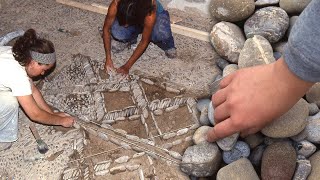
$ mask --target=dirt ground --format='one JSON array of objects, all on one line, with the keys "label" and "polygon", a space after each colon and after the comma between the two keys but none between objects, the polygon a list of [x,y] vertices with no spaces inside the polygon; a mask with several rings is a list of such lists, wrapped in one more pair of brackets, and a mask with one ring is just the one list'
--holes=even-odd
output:
[{"label": "dirt ground", "polygon": [[[72,142],[59,140],[61,145],[54,145],[54,141],[48,143],[49,147],[56,146],[55,152],[50,153],[52,159],[58,159],[62,157],[70,157],[66,161],[61,161],[61,167],[55,170],[49,166],[45,171],[49,172],[31,176],[24,171],[16,174],[9,170],[6,171],[6,176],[0,175],[0,177],[13,177],[21,179],[57,179],[56,177],[63,179],[139,179],[142,171],[145,179],[190,179],[180,171],[177,161],[167,155],[162,147],[167,144],[178,144],[169,149],[182,155],[185,149],[193,143],[189,140],[195,130],[189,129],[188,133],[165,140],[159,137],[159,130],[164,134],[177,131],[195,124],[193,117],[188,110],[187,106],[180,106],[177,110],[170,112],[165,112],[161,115],[155,116],[156,124],[150,115],[145,120],[145,126],[138,120],[132,120],[126,119],[112,124],[112,128],[124,130],[127,134],[136,136],[142,139],[153,140],[156,146],[140,145],[148,150],[159,153],[161,158],[154,157],[144,150],[131,148],[122,148],[114,141],[105,141],[95,134],[101,130],[113,138],[124,138],[118,134],[89,123],[79,130],[72,130],[59,127],[37,126],[43,134],[49,134],[45,137],[50,141],[50,133],[55,135],[57,133],[65,138],[70,137],[74,138]],[[105,57],[102,39],[97,28],[103,26],[105,15],[91,12],[59,4],[52,0],[41,1],[31,0],[20,1],[14,0],[0,0],[0,36],[19,29],[27,30],[32,27],[42,36],[51,40],[55,45],[57,56],[57,66],[54,72],[48,76],[49,83],[53,83],[56,77],[65,75],[65,69],[74,63],[76,53],[80,54],[100,63],[100,69]],[[155,85],[147,84],[139,81],[141,86],[149,103],[157,99],[161,100],[167,98],[184,97],[201,98],[210,96],[208,86],[219,72],[215,64],[216,54],[209,43],[183,36],[178,34],[173,34],[178,52],[178,57],[174,59],[168,59],[162,50],[151,43],[146,51],[129,72],[141,78],[147,78],[153,81]],[[132,92],[112,92],[102,91],[105,107],[105,112],[110,112],[137,105],[132,99]],[[215,22],[196,13],[188,13],[174,9],[168,9],[171,15],[178,16],[183,20],[177,24],[208,32]],[[94,165],[111,159],[113,162],[118,158],[125,156],[131,157],[127,164],[139,165],[139,170],[125,171],[121,168],[105,175],[94,175]],[[112,56],[116,66],[123,64],[132,53],[132,48]],[[82,140],[84,147],[80,153],[65,149],[71,147],[70,143],[77,144],[77,138]],[[169,84],[177,89],[181,89],[180,93],[167,92],[161,85]],[[28,136],[21,132],[20,144],[27,139],[34,144],[32,137],[28,131]],[[81,174],[70,178],[66,178],[67,171],[76,174],[79,168]],[[108,2],[100,0],[95,0],[94,2],[108,7]],[[67,91],[71,84],[55,86]],[[38,161],[34,160],[31,164],[34,169],[40,166]],[[142,155],[137,158],[131,158],[139,152],[144,152],[148,155]],[[61,108],[60,109],[68,112],[81,113],[74,110]],[[16,166],[10,164],[16,168],[25,168],[26,163]],[[92,1],[76,0],[88,4],[93,3]],[[21,129],[26,128],[26,124],[21,123]],[[82,85],[88,85],[84,78]],[[112,162],[111,167],[116,167],[116,163]],[[102,71],[101,78],[105,77]],[[92,96],[91,91],[87,97]],[[89,128],[97,130],[92,132]],[[0,166],[5,165],[0,161]],[[0,158],[6,158],[5,154]],[[12,148],[21,147],[17,145]]]}]

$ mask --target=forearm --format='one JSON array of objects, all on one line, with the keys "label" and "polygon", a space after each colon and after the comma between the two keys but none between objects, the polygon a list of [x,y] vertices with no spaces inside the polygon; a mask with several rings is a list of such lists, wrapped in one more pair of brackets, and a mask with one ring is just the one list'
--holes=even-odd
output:
[{"label": "forearm", "polygon": [[38,88],[32,83],[32,95],[38,106],[43,110],[49,113],[53,114],[53,111],[51,107],[47,104]]},{"label": "forearm", "polygon": [[51,114],[45,111],[39,111],[39,112],[32,114],[30,118],[34,121],[38,123],[49,125],[62,125],[63,121],[62,123],[63,119],[61,117],[53,114]]},{"label": "forearm", "polygon": [[106,58],[107,61],[111,61],[111,36],[110,29],[106,27],[105,27],[103,31],[103,40],[105,52]]},{"label": "forearm", "polygon": [[129,70],[132,67],[135,62],[139,59],[146,49],[147,48],[150,41],[151,40],[141,40],[137,47],[130,58],[129,59],[126,63],[125,65]]},{"label": "forearm", "polygon": [[112,64],[111,55],[111,28],[114,21],[116,17],[117,9],[117,1],[115,0],[113,0],[110,5],[108,9],[108,12],[105,18],[103,29],[103,38],[105,52],[106,58],[105,68],[108,65]]},{"label": "forearm", "polygon": [[125,65],[126,69],[130,69],[133,65],[140,57],[143,54],[150,42],[151,37],[153,28],[156,20],[156,15],[155,10],[151,15],[146,17],[144,22],[144,26],[142,34],[142,38],[140,42],[137,47],[128,61]]},{"label": "forearm", "polygon": [[32,95],[29,95],[25,96],[17,96],[19,103],[23,109],[30,119],[36,122],[49,125],[62,125],[63,121],[63,120],[61,117],[54,114],[52,114],[46,111],[39,106]]}]

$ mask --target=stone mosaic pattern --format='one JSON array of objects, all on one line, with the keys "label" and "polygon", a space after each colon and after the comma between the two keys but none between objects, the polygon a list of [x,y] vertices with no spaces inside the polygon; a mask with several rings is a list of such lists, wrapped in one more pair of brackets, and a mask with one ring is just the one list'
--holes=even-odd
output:
[{"label": "stone mosaic pattern", "polygon": [[[194,98],[178,95],[182,88],[168,83],[159,85],[159,88],[177,95],[171,98],[157,99],[150,102],[145,93],[142,83],[154,86],[158,84],[149,79],[131,75],[131,80],[123,80],[119,82],[117,79],[110,77],[106,79],[102,79],[99,72],[103,64],[81,55],[75,55],[71,65],[66,66],[53,78],[44,82],[41,89],[44,97],[49,104],[58,109],[79,117],[78,123],[82,128],[69,131],[65,135],[61,132],[52,130],[52,127],[38,125],[41,130],[40,134],[50,147],[48,154],[58,153],[57,158],[51,161],[37,152],[35,141],[28,129],[22,130],[18,145],[12,148],[14,152],[9,157],[1,158],[0,163],[5,165],[6,169],[1,170],[3,177],[24,177],[28,174],[34,175],[26,179],[44,179],[48,177],[55,179],[90,179],[98,177],[117,179],[117,174],[126,173],[131,173],[143,180],[147,170],[150,176],[150,167],[152,176],[162,178],[156,170],[158,165],[154,165],[154,161],[164,161],[178,168],[182,153],[176,151],[183,142],[192,142],[192,134],[197,127],[196,102]],[[173,112],[180,108],[186,108],[190,114],[191,120],[189,126],[169,132],[165,132],[164,128],[159,127],[159,118],[165,113]],[[83,152],[89,147],[87,134],[103,141],[111,150],[120,149],[120,154],[115,158],[107,158],[101,153],[93,154],[89,157],[85,157]],[[112,93],[124,92],[128,93],[132,101],[132,105],[119,109],[105,108],[105,92]],[[119,122],[129,122],[140,121],[140,130],[144,130],[148,137],[140,137],[134,134],[130,134],[124,129],[113,128],[113,125]],[[19,166],[11,169],[14,171],[7,171],[14,161],[18,162]],[[15,153],[16,147],[23,147],[23,152]],[[79,157],[70,160],[70,156],[75,154]],[[29,165],[30,169],[17,170]],[[45,174],[38,173],[46,167]],[[184,175],[177,169],[177,174]],[[134,159],[144,159],[138,162]],[[105,109],[114,109],[109,112]],[[9,154],[0,155],[4,157]]]},{"label": "stone mosaic pattern", "polygon": [[[23,112],[20,112],[21,117],[19,119],[19,138],[9,150],[0,153],[0,179],[46,179],[49,177],[52,179],[59,179],[67,164],[71,155],[76,151],[80,154],[84,146],[83,140],[84,142],[83,134],[77,129],[71,130],[65,134],[59,131],[57,131],[52,127],[48,126],[44,126],[37,124],[36,126],[42,139],[47,143],[49,150],[46,154],[40,154],[37,149],[37,144],[28,126],[30,122],[23,114]],[[75,148],[73,144],[77,145]]]}]

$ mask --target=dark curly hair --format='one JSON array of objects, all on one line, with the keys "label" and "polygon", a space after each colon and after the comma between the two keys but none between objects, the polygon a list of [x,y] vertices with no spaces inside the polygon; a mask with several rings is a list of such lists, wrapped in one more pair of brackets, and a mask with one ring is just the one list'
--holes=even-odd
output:
[{"label": "dark curly hair", "polygon": [[36,32],[34,29],[28,29],[24,34],[24,35],[17,39],[12,49],[13,54],[14,58],[18,61],[20,65],[24,66],[31,62],[31,58],[30,51],[33,51],[46,54],[49,53],[54,53],[55,51],[53,43],[51,41],[37,37]]},{"label": "dark curly hair", "polygon": [[138,25],[143,26],[145,17],[150,14],[155,10],[155,5],[152,4],[152,0],[120,0],[117,10],[117,14],[116,16],[121,26],[128,24],[129,25]]}]

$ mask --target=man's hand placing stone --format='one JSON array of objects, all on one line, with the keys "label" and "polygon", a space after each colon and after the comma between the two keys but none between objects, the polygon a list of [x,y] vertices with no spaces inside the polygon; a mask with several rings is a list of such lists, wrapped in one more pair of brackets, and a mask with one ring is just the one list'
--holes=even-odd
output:
[{"label": "man's hand placing stone", "polygon": [[264,65],[241,69],[234,73],[224,78],[220,83],[220,88],[212,97],[212,101],[214,109],[214,118],[216,125],[207,133],[207,139],[209,142],[213,142],[238,132],[240,132],[242,137],[259,131],[268,124],[288,111],[307,91],[314,83],[304,81],[291,72],[283,58],[282,58],[277,61],[268,65]]}]

